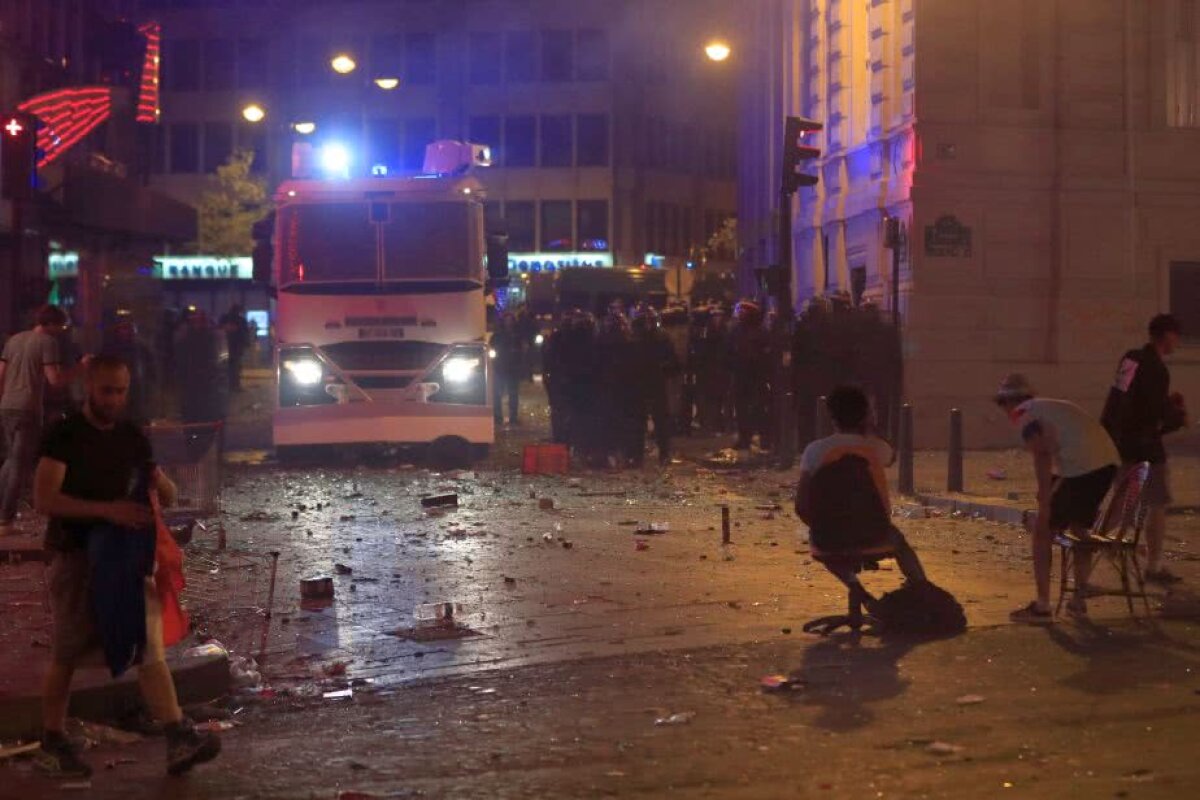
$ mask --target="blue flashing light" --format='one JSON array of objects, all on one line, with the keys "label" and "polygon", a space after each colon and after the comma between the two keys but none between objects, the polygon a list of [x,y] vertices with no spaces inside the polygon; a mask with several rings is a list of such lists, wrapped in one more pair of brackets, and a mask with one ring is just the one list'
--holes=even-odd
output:
[{"label": "blue flashing light", "polygon": [[322,171],[329,177],[338,178],[348,178],[350,173],[351,157],[349,149],[343,144],[332,140],[322,145],[318,152],[318,162]]},{"label": "blue flashing light", "polygon": [[389,172],[387,164],[374,164],[371,169],[371,175],[373,176],[382,177],[387,176]]}]

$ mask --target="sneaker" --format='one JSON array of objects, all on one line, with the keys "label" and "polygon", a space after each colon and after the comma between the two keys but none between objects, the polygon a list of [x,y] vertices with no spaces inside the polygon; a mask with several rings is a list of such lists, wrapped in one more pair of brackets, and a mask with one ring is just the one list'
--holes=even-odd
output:
[{"label": "sneaker", "polygon": [[1151,571],[1149,570],[1145,572],[1144,577],[1145,581],[1162,585],[1169,585],[1181,582],[1183,579],[1165,568]]},{"label": "sneaker", "polygon": [[1066,603],[1065,608],[1068,613],[1073,617],[1083,620],[1088,619],[1088,610],[1086,601],[1082,598],[1076,598]]},{"label": "sneaker", "polygon": [[1048,609],[1040,609],[1035,600],[1026,606],[1014,611],[1010,613],[1010,619],[1014,622],[1030,624],[1048,624],[1053,622],[1053,613]]},{"label": "sneaker", "polygon": [[89,778],[92,774],[92,768],[80,758],[78,750],[62,733],[49,733],[43,737],[40,748],[32,753],[35,768],[39,773],[52,778]]},{"label": "sneaker", "polygon": [[173,776],[182,775],[197,765],[213,760],[221,752],[221,741],[214,732],[197,732],[189,719],[167,729],[167,751],[168,773]]}]

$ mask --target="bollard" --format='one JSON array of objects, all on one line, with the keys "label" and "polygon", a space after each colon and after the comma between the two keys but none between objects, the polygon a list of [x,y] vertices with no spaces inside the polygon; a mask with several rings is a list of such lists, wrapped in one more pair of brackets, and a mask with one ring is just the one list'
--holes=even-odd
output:
[{"label": "bollard", "polygon": [[899,492],[904,495],[912,496],[915,492],[914,479],[913,448],[913,410],[911,404],[904,404],[901,409],[900,418],[898,465],[899,477]]},{"label": "bollard", "polygon": [[963,462],[963,439],[962,414],[960,410],[956,408],[950,411],[950,430],[948,456],[947,491],[961,493],[964,489]]},{"label": "bollard", "polygon": [[722,538],[722,545],[730,544],[731,540],[730,510],[728,505],[721,505],[721,512]]},{"label": "bollard", "polygon": [[821,439],[829,436],[828,423],[828,412],[826,402],[826,396],[820,396],[818,399],[815,416],[815,439]]}]

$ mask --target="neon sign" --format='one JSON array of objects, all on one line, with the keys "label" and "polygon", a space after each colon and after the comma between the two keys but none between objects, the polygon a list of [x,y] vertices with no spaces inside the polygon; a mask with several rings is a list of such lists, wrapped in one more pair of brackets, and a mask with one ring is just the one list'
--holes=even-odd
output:
[{"label": "neon sign", "polygon": [[163,280],[251,280],[253,275],[253,262],[251,257],[183,256],[159,256],[154,258],[154,276]]}]

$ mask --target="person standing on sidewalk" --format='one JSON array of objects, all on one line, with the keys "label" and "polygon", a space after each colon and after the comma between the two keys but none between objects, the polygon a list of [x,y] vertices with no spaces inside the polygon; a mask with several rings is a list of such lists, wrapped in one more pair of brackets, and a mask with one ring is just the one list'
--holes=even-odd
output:
[{"label": "person standing on sidewalk", "polygon": [[79,368],[65,369],[61,366],[59,337],[66,328],[67,316],[59,307],[48,305],[37,310],[33,329],[9,337],[0,356],[0,427],[3,433],[5,458],[0,469],[0,535],[11,533],[21,493],[32,475],[41,438],[44,414],[44,399],[46,386],[65,387],[74,379]]},{"label": "person standing on sidewalk", "polygon": [[[113,525],[129,536],[148,535],[142,529],[155,526],[152,508],[130,497],[130,487],[146,476],[149,490],[157,492],[164,505],[174,500],[176,488],[153,463],[150,443],[141,430],[124,419],[131,377],[127,365],[112,356],[98,356],[89,362],[86,380],[87,395],[82,411],[54,426],[47,434],[35,476],[35,507],[49,517],[45,541],[50,558],[46,576],[53,626],[51,659],[43,687],[43,738],[34,760],[40,772],[53,777],[86,777],[92,773],[64,734],[72,677],[76,668],[101,645],[99,632],[114,621],[98,619],[91,599],[89,536]],[[166,726],[168,772],[175,776],[217,756],[221,742],[213,733],[197,733],[178,706],[173,678],[165,660],[161,609],[153,576],[143,578],[145,634],[138,674],[142,695],[156,718]]]},{"label": "person standing on sidewalk", "polygon": [[[1020,374],[1010,374],[1002,383],[994,397],[996,404],[1006,412],[1033,458],[1038,489],[1038,507],[1031,534],[1036,600],[1009,615],[1015,622],[1048,623],[1054,619],[1050,606],[1050,584],[1054,535],[1069,528],[1078,536],[1085,536],[1095,523],[1101,506],[1117,475],[1118,451],[1104,428],[1081,408],[1068,401],[1038,397],[1027,378]],[[1086,615],[1086,588],[1091,569],[1091,556],[1081,549],[1075,561],[1076,592],[1067,609],[1078,616]]]},{"label": "person standing on sidewalk", "polygon": [[1167,507],[1171,501],[1167,456],[1162,437],[1187,425],[1187,416],[1181,395],[1170,393],[1170,373],[1163,359],[1176,351],[1181,333],[1181,326],[1176,318],[1168,314],[1159,314],[1148,325],[1149,342],[1140,349],[1128,351],[1121,359],[1114,383],[1109,392],[1102,416],[1102,423],[1116,442],[1123,464],[1128,465],[1149,461],[1151,470],[1143,495],[1147,511],[1145,534],[1147,550],[1145,577],[1147,581],[1166,585],[1181,580],[1162,564]]}]

